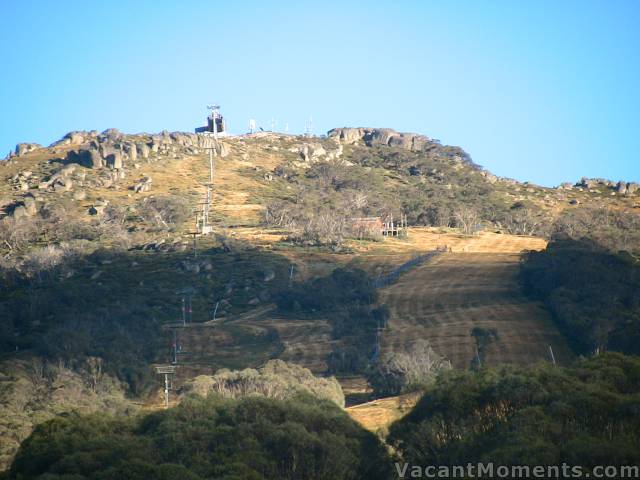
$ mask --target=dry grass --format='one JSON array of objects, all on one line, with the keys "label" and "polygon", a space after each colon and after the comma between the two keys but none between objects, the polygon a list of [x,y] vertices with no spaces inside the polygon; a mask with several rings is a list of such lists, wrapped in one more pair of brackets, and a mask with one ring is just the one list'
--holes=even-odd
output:
[{"label": "dry grass", "polygon": [[427,227],[414,227],[408,229],[408,238],[388,238],[381,242],[353,242],[348,245],[364,254],[374,255],[411,254],[435,249],[441,246],[445,246],[455,252],[482,252],[505,253],[519,253],[525,250],[540,250],[546,248],[546,241],[540,237],[518,236],[488,232],[484,232],[474,235],[463,235],[454,229],[442,229]]},{"label": "dry grass", "polygon": [[549,344],[553,349],[557,360],[562,363],[567,362],[573,355],[543,305],[530,300],[523,295],[517,280],[520,256],[513,253],[446,253],[401,276],[398,282],[382,291],[380,301],[389,307],[391,315],[389,327],[383,336],[383,349],[389,351],[405,350],[415,339],[428,339],[435,351],[449,358],[455,368],[467,368],[476,353],[476,342],[470,331],[475,327],[497,329],[498,339],[487,348],[486,364],[493,365],[504,363],[527,364],[550,359]]},{"label": "dry grass", "polygon": [[327,320],[307,320],[274,318],[265,320],[263,324],[275,329],[283,346],[283,350],[279,357],[282,360],[301,365],[315,373],[325,373],[327,369],[327,359],[332,347],[331,328]]},{"label": "dry grass", "polygon": [[417,402],[420,397],[420,392],[400,396],[384,398],[346,408],[347,413],[357,422],[366,429],[385,437],[390,425],[401,418],[409,412]]},{"label": "dry grass", "polygon": [[[566,361],[572,355],[543,307],[538,303],[529,301],[520,291],[516,277],[521,250],[545,248],[546,243],[544,239],[485,233],[470,237],[452,231],[446,232],[425,228],[412,228],[408,239],[388,239],[383,242],[355,242],[352,246],[355,252],[347,254],[324,253],[293,249],[279,252],[296,265],[295,281],[328,274],[337,266],[349,264],[367,269],[373,276],[386,272],[415,255],[445,245],[457,253],[447,253],[403,275],[397,283],[381,291],[380,302],[389,305],[391,312],[390,327],[383,336],[384,347],[403,350],[416,339],[429,339],[437,352],[450,358],[456,368],[467,368],[475,352],[475,342],[470,333],[474,327],[496,328],[500,339],[487,350],[487,361],[491,363],[525,363],[549,358],[548,345],[552,345],[558,361]],[[329,323],[325,320],[285,319],[262,307],[250,314],[227,321],[248,330],[276,331],[281,344],[280,359],[300,364],[317,373],[326,373],[326,361],[332,346]],[[194,338],[194,345],[188,347],[192,361],[205,365],[213,358],[207,358],[207,351],[216,349],[215,357],[241,362],[242,349],[233,349],[233,340],[205,330]],[[283,233],[254,227],[234,228],[235,237],[269,248],[281,240]]]}]

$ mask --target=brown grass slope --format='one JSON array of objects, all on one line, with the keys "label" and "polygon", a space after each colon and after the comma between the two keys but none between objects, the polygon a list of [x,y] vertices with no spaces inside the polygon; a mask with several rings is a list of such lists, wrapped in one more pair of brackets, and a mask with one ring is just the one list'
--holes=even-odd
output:
[{"label": "brown grass slope", "polygon": [[564,339],[560,334],[545,308],[538,302],[531,301],[523,295],[516,278],[519,266],[520,254],[496,251],[492,253],[445,253],[401,277],[398,282],[383,290],[380,301],[389,307],[391,316],[388,329],[383,336],[383,351],[404,351],[409,344],[417,339],[428,339],[436,352],[449,358],[455,368],[468,368],[476,354],[476,342],[471,332],[475,327],[497,330],[497,339],[486,349],[486,363],[490,365],[501,363],[527,364],[550,359],[549,345],[553,348],[557,362],[567,362],[572,355]]}]

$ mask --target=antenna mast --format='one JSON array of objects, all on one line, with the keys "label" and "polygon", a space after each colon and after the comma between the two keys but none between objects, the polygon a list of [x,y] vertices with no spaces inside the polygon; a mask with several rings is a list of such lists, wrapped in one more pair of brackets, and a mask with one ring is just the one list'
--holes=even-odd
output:
[{"label": "antenna mast", "polygon": [[313,120],[312,116],[309,116],[309,118],[305,123],[305,136],[309,137],[313,136]]}]

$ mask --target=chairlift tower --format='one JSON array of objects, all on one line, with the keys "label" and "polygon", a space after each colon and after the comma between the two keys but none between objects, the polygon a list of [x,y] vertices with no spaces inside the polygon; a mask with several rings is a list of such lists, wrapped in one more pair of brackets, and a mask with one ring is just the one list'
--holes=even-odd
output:
[{"label": "chairlift tower", "polygon": [[[214,103],[206,106],[210,113],[207,119],[207,126],[196,128],[196,133],[200,134],[207,137],[213,137],[213,144],[202,148],[208,150],[209,170],[209,180],[205,185],[206,190],[205,195],[205,199],[196,213],[196,229],[194,235],[207,235],[213,231],[209,218],[211,209],[215,163],[214,165],[214,156],[218,155],[218,150],[221,150],[218,139],[220,135],[227,135],[224,117],[220,113],[220,105]],[[203,142],[206,144],[210,142]]]},{"label": "chairlift tower", "polygon": [[178,334],[176,325],[172,328],[173,336],[172,352],[173,356],[172,362],[173,366],[178,364],[178,354],[182,352],[182,348],[179,342]]},{"label": "chairlift tower", "polygon": [[173,376],[175,373],[176,366],[172,365],[160,365],[156,367],[156,373],[160,375],[164,375],[164,405],[167,409],[169,405],[169,393],[172,388],[172,382]]},{"label": "chairlift tower", "polygon": [[207,106],[207,107],[211,112],[210,116],[214,121],[212,122],[213,131],[214,137],[217,137],[218,129],[218,122],[214,120],[221,118],[220,112],[219,114],[220,106],[216,104],[212,104]]},{"label": "chairlift tower", "polygon": [[181,296],[181,304],[182,318],[183,328],[188,323],[192,323],[193,319],[193,304],[192,300],[193,296],[196,292],[195,288],[191,286],[187,286],[179,290],[178,292]]}]

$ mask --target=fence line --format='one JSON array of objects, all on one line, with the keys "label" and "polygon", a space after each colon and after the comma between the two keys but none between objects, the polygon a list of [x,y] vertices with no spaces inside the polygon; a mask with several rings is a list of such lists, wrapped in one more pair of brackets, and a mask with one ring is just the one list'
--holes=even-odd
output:
[{"label": "fence line", "polygon": [[437,250],[430,251],[416,257],[400,265],[388,274],[376,278],[373,282],[373,286],[377,289],[385,287],[395,282],[401,274],[413,267],[420,265],[431,258],[447,251],[447,247],[437,247]]}]

